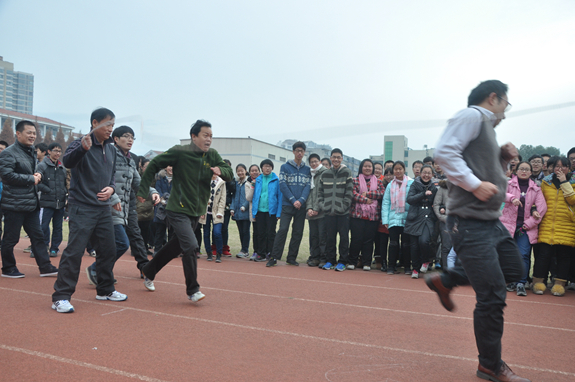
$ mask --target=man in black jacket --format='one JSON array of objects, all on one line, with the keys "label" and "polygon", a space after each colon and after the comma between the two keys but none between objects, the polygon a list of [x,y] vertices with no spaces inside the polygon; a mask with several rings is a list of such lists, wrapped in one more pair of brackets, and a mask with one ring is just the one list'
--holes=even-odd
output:
[{"label": "man in black jacket", "polygon": [[41,182],[42,175],[35,172],[36,164],[36,153],[34,147],[34,142],[36,138],[36,127],[32,121],[23,120],[17,124],[16,129],[17,141],[11,146],[0,152],[0,176],[3,182],[2,203],[2,209],[6,225],[1,247],[2,265],[2,277],[13,278],[22,278],[26,276],[20,272],[16,266],[13,250],[15,245],[19,242],[20,233],[22,226],[29,236],[36,262],[39,267],[41,277],[58,275],[58,269],[51,264],[44,238],[40,225],[39,215],[40,211],[36,186]]},{"label": "man in black jacket", "polygon": [[[49,145],[47,154],[37,168],[37,172],[42,175],[42,181],[37,187],[41,191],[40,202],[40,207],[43,208],[42,220],[41,224],[46,245],[50,250],[50,257],[56,257],[59,251],[59,246],[62,241],[62,227],[67,196],[68,191],[66,185],[66,170],[63,165],[59,160],[62,153],[62,146],[55,142]],[[53,229],[51,246],[50,243],[50,221],[52,221]]]}]

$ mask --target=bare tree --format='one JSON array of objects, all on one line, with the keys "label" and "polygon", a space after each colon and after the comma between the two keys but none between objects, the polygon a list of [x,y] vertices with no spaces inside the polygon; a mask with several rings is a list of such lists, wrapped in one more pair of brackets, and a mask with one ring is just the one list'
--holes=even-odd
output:
[{"label": "bare tree", "polygon": [[15,142],[15,133],[12,127],[13,122],[11,118],[6,118],[2,127],[2,129],[0,133],[0,140],[2,140],[6,142],[11,145]]},{"label": "bare tree", "polygon": [[60,127],[56,135],[55,142],[56,142],[61,145],[63,151],[65,151],[67,147],[67,145],[62,128]]},{"label": "bare tree", "polygon": [[47,131],[44,137],[43,142],[44,143],[48,146],[54,141],[52,134],[52,130],[51,129],[47,129]]},{"label": "bare tree", "polygon": [[36,146],[41,143],[42,143],[43,139],[42,135],[41,134],[37,123],[35,123],[36,129],[36,139],[34,143],[34,146]]}]

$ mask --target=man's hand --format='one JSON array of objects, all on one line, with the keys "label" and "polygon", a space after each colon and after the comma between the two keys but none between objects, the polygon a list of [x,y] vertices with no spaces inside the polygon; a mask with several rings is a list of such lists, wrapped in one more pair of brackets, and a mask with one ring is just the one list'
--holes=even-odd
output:
[{"label": "man's hand", "polygon": [[114,192],[114,190],[113,188],[108,186],[108,187],[103,188],[100,193],[97,194],[97,196],[98,200],[103,201],[107,201],[111,196]]},{"label": "man's hand", "polygon": [[117,211],[121,211],[122,210],[121,205],[121,203],[119,202],[115,204],[112,207],[113,209]]},{"label": "man's hand", "polygon": [[34,176],[34,184],[37,185],[41,182],[42,176],[40,173],[36,173],[32,176]]},{"label": "man's hand", "polygon": [[427,196],[432,195],[432,191],[428,190],[425,192],[426,197]]},{"label": "man's hand", "polygon": [[[159,194],[154,194],[156,193],[152,194],[152,200],[154,205],[156,205],[160,202],[161,198],[160,198]],[[145,199],[144,200],[145,202]]]},{"label": "man's hand", "polygon": [[145,198],[141,197],[142,196],[137,196],[137,200],[141,203],[144,203],[145,202]]},{"label": "man's hand", "polygon": [[478,199],[484,202],[488,201],[488,200],[498,192],[498,187],[492,183],[484,181],[482,181],[480,185],[477,189],[473,191],[473,195]]},{"label": "man's hand", "polygon": [[293,203],[294,207],[299,210],[301,207],[301,202],[299,201],[297,201]]},{"label": "man's hand", "polygon": [[220,176],[221,176],[221,171],[219,167],[212,167],[210,168],[215,175]]},{"label": "man's hand", "polygon": [[508,162],[512,159],[516,157],[518,157],[519,154],[517,148],[511,143],[509,142],[501,146],[501,156],[504,160]]},{"label": "man's hand", "polygon": [[92,144],[91,136],[88,134],[84,136],[83,136],[81,140],[82,147],[87,151],[91,148]]}]

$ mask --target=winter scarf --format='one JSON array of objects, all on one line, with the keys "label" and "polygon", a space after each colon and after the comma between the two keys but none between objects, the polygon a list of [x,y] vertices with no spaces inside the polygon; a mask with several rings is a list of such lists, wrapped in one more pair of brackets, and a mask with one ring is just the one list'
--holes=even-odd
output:
[{"label": "winter scarf", "polygon": [[311,169],[310,171],[311,175],[310,188],[312,189],[315,187],[314,182],[314,178],[319,170],[324,167],[323,166],[321,163],[315,169]]},{"label": "winter scarf", "polygon": [[391,209],[399,213],[405,213],[406,193],[407,184],[409,179],[405,174],[401,180],[395,178],[391,183],[390,197],[391,199]]},{"label": "winter scarf", "polygon": [[[376,191],[378,186],[378,180],[373,174],[367,177],[363,174],[359,174],[358,178],[360,186],[360,194],[366,193],[370,191]],[[363,216],[369,218],[369,220],[378,220],[375,218],[377,215],[377,207],[378,203],[376,199],[370,204],[364,203],[360,203],[359,206],[361,210]],[[366,182],[366,178],[370,180],[369,190]]]}]

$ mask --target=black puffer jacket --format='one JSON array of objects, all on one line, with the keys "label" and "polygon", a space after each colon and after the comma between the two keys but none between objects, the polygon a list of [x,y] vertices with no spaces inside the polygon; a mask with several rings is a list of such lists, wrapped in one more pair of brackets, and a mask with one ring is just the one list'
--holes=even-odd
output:
[{"label": "black puffer jacket", "polygon": [[41,192],[40,201],[40,207],[47,208],[60,209],[65,207],[67,198],[68,191],[66,187],[66,183],[67,171],[59,160],[55,165],[47,155],[37,168],[37,172],[42,173],[42,182],[38,184],[38,188]]},{"label": "black puffer jacket", "polygon": [[[432,233],[437,218],[433,210],[433,202],[438,188],[430,181],[428,185],[423,184],[419,176],[411,185],[406,201],[410,206],[404,228],[404,233],[416,236],[422,235],[423,227],[427,226]],[[425,195],[426,191],[431,191],[432,195]]]},{"label": "black puffer jacket", "polygon": [[6,210],[30,212],[35,210],[38,206],[38,199],[34,176],[37,161],[35,147],[33,146],[27,147],[16,141],[15,143],[4,150],[0,154],[0,176],[3,182],[2,201],[2,209]]}]

